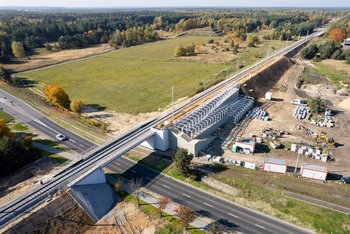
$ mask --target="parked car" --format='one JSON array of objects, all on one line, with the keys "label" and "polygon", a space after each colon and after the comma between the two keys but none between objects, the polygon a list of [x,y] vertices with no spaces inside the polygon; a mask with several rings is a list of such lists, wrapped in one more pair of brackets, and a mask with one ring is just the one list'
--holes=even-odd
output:
[{"label": "parked car", "polygon": [[59,133],[59,134],[56,135],[56,139],[58,139],[60,141],[64,141],[67,137],[64,135]]},{"label": "parked car", "polygon": [[346,184],[350,184],[350,177],[342,177],[340,180],[340,182]]},{"label": "parked car", "polygon": [[297,99],[295,99],[291,101],[292,104],[297,105],[307,105],[306,100],[300,99],[301,100]]}]

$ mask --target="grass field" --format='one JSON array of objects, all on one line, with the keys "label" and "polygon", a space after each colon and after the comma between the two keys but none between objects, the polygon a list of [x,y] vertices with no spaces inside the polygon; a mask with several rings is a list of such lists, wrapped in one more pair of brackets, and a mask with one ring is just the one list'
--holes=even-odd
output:
[{"label": "grass field", "polygon": [[0,119],[2,119],[7,123],[13,120],[14,118],[10,115],[0,110]]},{"label": "grass field", "polygon": [[[199,88],[202,81],[210,85],[216,80],[224,78],[226,69],[235,68],[235,62],[227,63],[214,63],[191,61],[174,58],[174,48],[179,45],[203,44],[213,37],[188,36],[169,40],[155,42],[116,51],[80,61],[22,74],[21,76],[30,78],[46,84],[56,84],[62,86],[72,98],[81,100],[86,104],[97,104],[119,112],[125,112],[133,114],[154,111],[164,107],[171,102],[171,87],[175,85],[175,99],[194,95]],[[267,55],[268,45],[272,45],[277,49],[285,46],[285,42],[269,41],[256,48],[248,48],[241,56],[240,63],[246,66]],[[43,89],[38,84],[37,89]]]},{"label": "grass field", "polygon": [[345,87],[341,84],[341,81],[345,83],[350,84],[350,71],[348,71],[350,66],[343,61],[334,61],[333,60],[334,64],[327,64],[325,60],[321,62],[313,62],[313,64],[318,68],[314,68],[313,67],[312,72],[328,77],[334,84],[338,89],[343,88]]}]

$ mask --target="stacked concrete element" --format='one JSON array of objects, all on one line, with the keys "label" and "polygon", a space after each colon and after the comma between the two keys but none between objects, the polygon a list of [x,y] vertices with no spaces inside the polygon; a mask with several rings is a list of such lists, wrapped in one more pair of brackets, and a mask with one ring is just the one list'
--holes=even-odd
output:
[{"label": "stacked concrete element", "polygon": [[182,132],[188,136],[192,139],[199,137],[205,133],[214,126],[221,125],[227,121],[229,117],[233,118],[235,123],[237,123],[253,105],[254,101],[252,98],[240,95],[239,94],[239,84],[230,84],[221,92],[195,110],[191,112],[173,126],[179,131]]}]

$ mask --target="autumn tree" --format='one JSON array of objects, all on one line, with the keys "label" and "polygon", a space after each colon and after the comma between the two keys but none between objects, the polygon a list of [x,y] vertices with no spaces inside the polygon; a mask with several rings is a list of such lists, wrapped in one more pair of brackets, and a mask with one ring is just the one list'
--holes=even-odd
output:
[{"label": "autumn tree", "polygon": [[80,113],[81,111],[81,109],[83,105],[82,101],[78,100],[74,100],[70,103],[70,107],[71,111],[72,111],[76,113]]},{"label": "autumn tree", "polygon": [[167,206],[171,201],[168,197],[165,197],[163,196],[159,198],[158,201],[159,205],[158,209],[160,214],[160,217],[162,217],[162,212]]},{"label": "autumn tree", "polygon": [[14,134],[12,133],[10,128],[7,126],[6,122],[2,119],[0,119],[0,137],[6,136],[6,137],[10,138],[14,138]]},{"label": "autumn tree", "polygon": [[13,55],[17,58],[23,58],[27,55],[25,55],[25,51],[22,43],[21,42],[13,41],[11,45]]},{"label": "autumn tree", "polygon": [[186,47],[185,49],[183,46],[177,46],[175,49],[174,55],[177,57],[185,56],[187,53]]},{"label": "autumn tree", "polygon": [[179,149],[178,149],[175,155],[175,159],[174,161],[175,167],[180,174],[184,174],[184,175],[188,174],[191,161],[193,158],[193,154],[189,154],[187,150],[188,149],[181,148]]},{"label": "autumn tree", "polygon": [[180,205],[175,210],[176,213],[180,220],[180,221],[184,227],[186,229],[190,223],[194,221],[196,217],[196,213],[192,210],[191,209],[184,206]]},{"label": "autumn tree", "polygon": [[337,28],[331,30],[328,36],[328,38],[335,42],[342,42],[346,37],[346,33],[343,29]]},{"label": "autumn tree", "polygon": [[44,89],[44,92],[47,102],[51,103],[56,106],[61,107],[68,109],[70,106],[70,102],[69,95],[60,87],[56,85],[50,85]]},{"label": "autumn tree", "polygon": [[25,149],[30,150],[28,149],[32,149],[32,136],[27,136],[25,137],[24,137],[22,141],[22,145]]}]

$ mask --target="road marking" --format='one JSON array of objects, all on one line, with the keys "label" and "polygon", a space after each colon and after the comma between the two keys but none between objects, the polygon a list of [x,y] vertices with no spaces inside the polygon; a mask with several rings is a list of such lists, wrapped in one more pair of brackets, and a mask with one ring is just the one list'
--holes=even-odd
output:
[{"label": "road marking", "polygon": [[72,141],[74,143],[76,143],[76,141],[72,139],[69,140]]},{"label": "road marking", "polygon": [[231,213],[229,213],[227,214],[233,217],[238,218],[238,216]]},{"label": "road marking", "polygon": [[84,147],[84,145],[80,144],[81,147]]},{"label": "road marking", "polygon": [[136,171],[130,169],[130,170],[132,173],[136,173]]},{"label": "road marking", "polygon": [[165,185],[161,185],[164,187],[168,189],[170,189],[170,187]]},{"label": "road marking", "polygon": [[148,177],[143,177],[146,179],[151,181],[152,179]]},{"label": "road marking", "polygon": [[117,164],[119,166],[121,166],[121,164],[116,162],[114,163]]},{"label": "road marking", "polygon": [[206,205],[213,208],[213,206],[207,203],[203,203]]},{"label": "road marking", "polygon": [[184,193],[182,193],[183,195],[189,198],[190,198],[192,197]]},{"label": "road marking", "polygon": [[260,225],[256,224],[253,224],[256,226],[263,229],[267,229],[266,228]]}]

